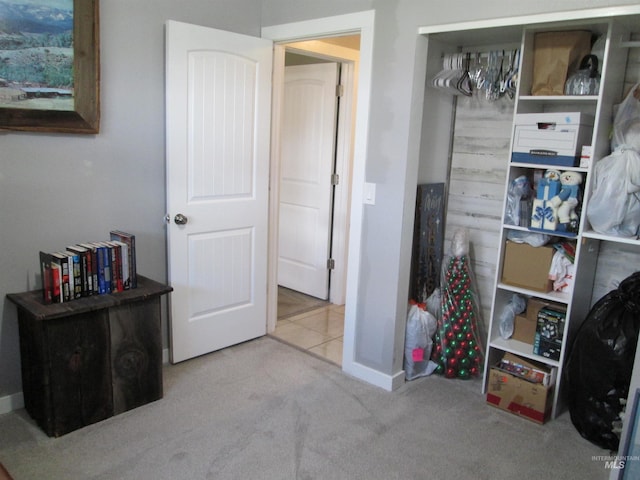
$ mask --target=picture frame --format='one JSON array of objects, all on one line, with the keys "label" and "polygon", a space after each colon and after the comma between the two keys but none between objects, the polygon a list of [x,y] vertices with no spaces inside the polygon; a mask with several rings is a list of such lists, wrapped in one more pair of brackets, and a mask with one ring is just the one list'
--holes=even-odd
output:
[{"label": "picture frame", "polygon": [[618,480],[631,480],[637,478],[640,472],[640,387],[633,392],[632,404],[627,406],[627,418],[628,424],[625,430],[625,434],[621,441],[617,458]]},{"label": "picture frame", "polygon": [[0,130],[94,134],[99,133],[100,119],[100,67],[99,22],[99,0],[73,0],[73,108],[67,110],[39,108],[30,108],[0,107]]}]

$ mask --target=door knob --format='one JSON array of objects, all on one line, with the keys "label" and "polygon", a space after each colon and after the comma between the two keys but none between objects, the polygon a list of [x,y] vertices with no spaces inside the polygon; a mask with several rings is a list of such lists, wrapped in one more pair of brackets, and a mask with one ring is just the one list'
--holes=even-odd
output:
[{"label": "door knob", "polygon": [[178,225],[183,225],[187,224],[188,220],[188,218],[182,214],[178,213],[174,218],[174,222]]}]

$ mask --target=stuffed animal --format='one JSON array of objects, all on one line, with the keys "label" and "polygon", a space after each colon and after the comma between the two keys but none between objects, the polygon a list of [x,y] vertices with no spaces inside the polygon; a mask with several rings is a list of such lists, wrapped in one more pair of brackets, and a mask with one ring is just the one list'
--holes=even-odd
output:
[{"label": "stuffed animal", "polygon": [[557,222],[556,231],[569,231],[576,228],[570,224],[577,222],[578,216],[575,210],[578,204],[579,187],[582,182],[582,176],[579,172],[571,171],[566,171],[561,174],[560,178],[561,188],[557,195],[551,198],[550,202],[553,207],[557,209]]}]

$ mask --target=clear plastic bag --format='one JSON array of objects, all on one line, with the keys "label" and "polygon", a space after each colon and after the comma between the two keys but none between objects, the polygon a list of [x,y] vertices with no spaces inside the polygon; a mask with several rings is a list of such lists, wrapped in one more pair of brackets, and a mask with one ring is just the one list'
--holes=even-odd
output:
[{"label": "clear plastic bag", "polygon": [[523,312],[526,308],[526,300],[518,294],[514,294],[509,302],[503,309],[500,316],[500,323],[499,328],[501,337],[504,339],[509,339],[513,334],[515,316]]},{"label": "clear plastic bag", "polygon": [[613,128],[613,134],[611,146],[612,151],[624,146],[628,149],[632,149],[640,153],[640,83],[637,83],[629,92],[621,104],[617,106]]},{"label": "clear plastic bag", "polygon": [[430,361],[432,350],[433,342],[432,338],[435,332],[437,322],[434,316],[420,305],[414,304],[410,306],[408,315],[405,336],[405,349],[404,366],[406,379],[410,380],[431,374],[435,370],[436,364]]},{"label": "clear plastic bag", "polygon": [[599,161],[595,166],[593,194],[587,207],[587,217],[592,227],[596,232],[609,235],[628,237],[637,236],[640,225],[640,100],[633,95],[640,91],[639,83],[630,92],[618,108],[615,119],[612,143],[613,153]]},{"label": "clear plastic bag", "polygon": [[521,216],[521,212],[523,205],[523,201],[526,204],[531,197],[533,192],[529,181],[526,176],[521,176],[514,179],[510,184],[507,195],[507,202],[505,214],[505,223],[512,225],[527,226],[528,215]]}]

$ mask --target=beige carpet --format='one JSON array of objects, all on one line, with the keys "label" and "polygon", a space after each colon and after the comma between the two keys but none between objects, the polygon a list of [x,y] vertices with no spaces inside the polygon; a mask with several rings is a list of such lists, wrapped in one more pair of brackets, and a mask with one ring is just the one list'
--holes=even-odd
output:
[{"label": "beige carpet", "polygon": [[394,392],[387,392],[344,375],[338,367],[266,337],[164,368],[165,398],[55,439],[47,437],[22,410],[0,416],[0,459],[15,480],[236,480],[240,479],[271,480],[462,480],[553,479],[608,480],[604,461],[595,457],[609,454],[581,438],[566,415],[542,426],[487,406],[480,392],[480,382],[428,377],[409,382]]}]

